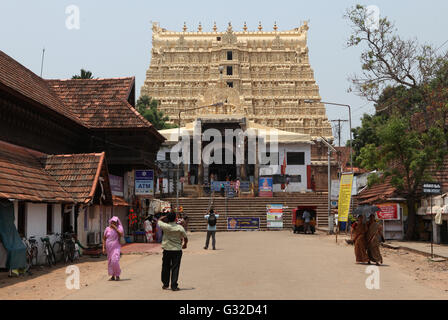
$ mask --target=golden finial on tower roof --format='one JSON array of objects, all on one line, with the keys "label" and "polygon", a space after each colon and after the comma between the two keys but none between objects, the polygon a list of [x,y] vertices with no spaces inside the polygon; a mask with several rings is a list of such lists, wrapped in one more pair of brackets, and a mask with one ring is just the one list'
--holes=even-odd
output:
[{"label": "golden finial on tower roof", "polygon": [[261,33],[262,29],[261,20],[259,23],[258,29]]},{"label": "golden finial on tower roof", "polygon": [[274,27],[273,28],[276,32],[278,29],[276,22],[274,22]]},{"label": "golden finial on tower roof", "polygon": [[202,32],[202,28],[201,21],[200,23],[199,21],[198,32]]},{"label": "golden finial on tower roof", "polygon": [[214,22],[213,31],[216,32],[217,32],[217,29],[216,22]]},{"label": "golden finial on tower roof", "polygon": [[188,31],[187,30],[186,22],[184,22],[183,29],[184,32]]},{"label": "golden finial on tower roof", "polygon": [[244,24],[243,28],[244,32],[247,32],[247,28],[248,29],[245,21]]}]

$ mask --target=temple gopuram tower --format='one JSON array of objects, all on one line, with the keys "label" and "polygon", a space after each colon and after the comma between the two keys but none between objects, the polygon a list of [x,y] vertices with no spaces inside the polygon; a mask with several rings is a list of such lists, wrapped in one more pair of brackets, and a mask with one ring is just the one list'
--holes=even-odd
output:
[{"label": "temple gopuram tower", "polygon": [[[279,31],[276,23],[271,31],[264,31],[261,22],[256,31],[249,31],[245,23],[242,31],[234,31],[230,22],[226,31],[219,32],[215,25],[211,32],[204,32],[200,23],[197,31],[188,31],[185,23],[182,31],[178,32],[166,30],[157,23],[152,24],[152,49],[150,66],[146,74],[146,79],[141,89],[141,95],[148,95],[160,101],[159,110],[163,111],[173,123],[177,123],[178,111],[219,102],[231,103],[223,100],[230,96],[233,109],[243,114],[250,120],[258,124],[292,132],[308,134],[312,137],[323,136],[333,141],[332,130],[319,94],[319,89],[314,78],[314,73],[309,63],[307,40],[308,25],[306,21],[302,26],[286,31]],[[202,111],[182,113],[182,125],[194,121]],[[314,103],[305,103],[304,100],[312,100]]]}]

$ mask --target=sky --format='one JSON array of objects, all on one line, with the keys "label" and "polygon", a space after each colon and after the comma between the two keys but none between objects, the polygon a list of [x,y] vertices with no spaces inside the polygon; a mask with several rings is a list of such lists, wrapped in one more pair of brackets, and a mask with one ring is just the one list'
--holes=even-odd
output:
[{"label": "sky", "polygon": [[[0,4],[0,49],[40,76],[42,49],[46,48],[42,77],[47,78],[70,78],[82,68],[92,71],[93,75],[99,78],[136,76],[136,94],[138,98],[150,62],[151,40],[151,21],[155,21],[168,30],[181,31],[185,21],[189,30],[196,30],[200,21],[204,31],[210,31],[215,20],[219,30],[225,30],[230,21],[234,30],[241,30],[245,20],[249,30],[256,30],[260,20],[264,30],[272,30],[275,21],[281,31],[301,26],[304,20],[309,21],[308,42],[310,61],[323,101],[350,104],[352,108],[352,127],[360,126],[363,113],[373,114],[374,110],[373,104],[347,91],[349,87],[348,76],[360,72],[360,56],[362,48],[346,48],[345,44],[350,32],[350,26],[343,16],[348,7],[358,4],[378,6],[381,18],[386,16],[396,24],[398,34],[405,38],[416,38],[423,43],[428,43],[438,47],[448,40],[448,20],[446,16],[448,1],[444,0],[417,1],[413,0],[376,1],[322,0],[278,0],[174,1],[148,1],[138,0],[128,1],[102,0],[90,1],[42,0],[38,1],[2,0]],[[80,24],[78,29],[67,29],[66,21],[70,14],[65,9],[74,4],[79,10]],[[348,120],[347,108],[327,106],[327,115],[330,120],[342,119]],[[349,138],[348,123],[342,127],[342,142]],[[447,44],[440,50],[448,50]]]}]

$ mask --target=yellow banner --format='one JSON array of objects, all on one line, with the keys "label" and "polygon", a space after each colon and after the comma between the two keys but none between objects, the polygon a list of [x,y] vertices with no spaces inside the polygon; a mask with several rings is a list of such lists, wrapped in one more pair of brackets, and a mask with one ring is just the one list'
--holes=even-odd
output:
[{"label": "yellow banner", "polygon": [[340,185],[338,203],[338,221],[343,222],[348,222],[348,216],[350,207],[352,187],[353,178],[353,174],[344,174],[341,176]]}]

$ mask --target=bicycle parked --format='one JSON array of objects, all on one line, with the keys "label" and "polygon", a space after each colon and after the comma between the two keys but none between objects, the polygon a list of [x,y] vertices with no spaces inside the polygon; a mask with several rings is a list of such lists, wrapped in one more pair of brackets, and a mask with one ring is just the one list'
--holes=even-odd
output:
[{"label": "bicycle parked", "polygon": [[53,246],[53,250],[55,257],[56,262],[62,261],[66,264],[68,261],[73,262],[76,258],[76,248],[75,243],[73,240],[73,234],[69,233],[59,234],[61,233],[56,233],[57,239]]},{"label": "bicycle parked", "polygon": [[43,249],[46,257],[46,261],[50,268],[52,265],[56,265],[56,258],[53,249],[52,245],[51,245],[49,237],[48,236],[46,237],[42,237],[40,238],[43,244]]},{"label": "bicycle parked", "polygon": [[29,272],[30,268],[37,265],[38,261],[38,252],[37,241],[33,235],[29,239],[23,238],[22,239],[26,247],[26,265],[25,272]]}]

